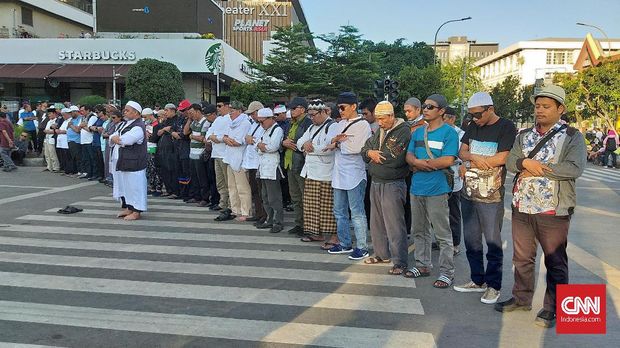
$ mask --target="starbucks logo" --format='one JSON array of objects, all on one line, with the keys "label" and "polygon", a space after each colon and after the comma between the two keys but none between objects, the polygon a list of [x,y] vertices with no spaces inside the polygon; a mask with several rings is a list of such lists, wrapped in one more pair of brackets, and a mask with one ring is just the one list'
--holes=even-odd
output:
[{"label": "starbucks logo", "polygon": [[205,56],[205,61],[206,67],[208,71],[214,74],[221,72],[223,64],[223,52],[221,43],[217,43],[210,46],[207,50]]}]

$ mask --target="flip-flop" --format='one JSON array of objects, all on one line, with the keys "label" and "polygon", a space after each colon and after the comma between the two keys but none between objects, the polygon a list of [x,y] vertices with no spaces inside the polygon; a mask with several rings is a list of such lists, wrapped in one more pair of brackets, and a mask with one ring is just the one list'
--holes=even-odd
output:
[{"label": "flip-flop", "polygon": [[367,264],[376,264],[385,263],[389,263],[392,262],[388,259],[389,260],[385,260],[377,256],[373,257],[371,257],[364,260],[364,263]]},{"label": "flip-flop", "polygon": [[325,242],[320,248],[323,250],[329,250],[334,246],[338,245],[340,243]]},{"label": "flip-flop", "polygon": [[444,275],[440,275],[436,281],[434,282],[433,287],[442,289],[449,288],[452,284],[452,280],[446,276]]},{"label": "flip-flop", "polygon": [[407,278],[412,278],[427,277],[431,275],[430,271],[426,268],[422,267],[418,268],[419,267],[414,267],[410,269],[403,273],[403,276]]},{"label": "flip-flop", "polygon": [[306,235],[299,239],[303,242],[322,242],[326,240],[323,238],[319,239],[315,239],[318,238],[316,237],[312,235]]}]

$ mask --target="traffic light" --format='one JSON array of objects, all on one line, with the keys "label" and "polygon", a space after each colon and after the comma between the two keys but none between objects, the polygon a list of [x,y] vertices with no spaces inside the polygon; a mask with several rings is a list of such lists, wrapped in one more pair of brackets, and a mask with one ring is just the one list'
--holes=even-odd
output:
[{"label": "traffic light", "polygon": [[384,89],[385,83],[384,85],[384,80],[375,80],[374,85],[374,95],[377,100],[384,100],[385,98],[385,93]]},{"label": "traffic light", "polygon": [[388,100],[389,101],[395,106],[397,105],[397,100],[399,96],[399,90],[398,92],[399,83],[396,81],[389,78],[385,78],[383,82],[384,82],[383,88],[384,92],[384,99]]}]

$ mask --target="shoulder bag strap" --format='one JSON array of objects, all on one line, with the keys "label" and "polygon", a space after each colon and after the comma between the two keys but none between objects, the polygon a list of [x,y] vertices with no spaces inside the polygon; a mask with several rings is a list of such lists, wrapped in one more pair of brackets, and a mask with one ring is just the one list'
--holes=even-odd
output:
[{"label": "shoulder bag strap", "polygon": [[428,141],[428,125],[425,125],[424,128],[424,142],[426,151],[430,159],[434,159],[435,158],[432,153],[429,146]]}]

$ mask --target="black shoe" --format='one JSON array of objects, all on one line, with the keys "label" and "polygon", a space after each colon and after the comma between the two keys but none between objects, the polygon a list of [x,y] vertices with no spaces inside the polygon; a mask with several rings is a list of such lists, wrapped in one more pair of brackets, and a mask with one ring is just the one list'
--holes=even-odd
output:
[{"label": "black shoe", "polygon": [[499,312],[511,312],[517,310],[530,311],[531,309],[531,305],[523,305],[517,304],[515,299],[513,298],[508,299],[508,300],[496,303],[494,307],[495,310]]},{"label": "black shoe", "polygon": [[282,231],[283,230],[283,226],[278,224],[274,225],[273,225],[269,232],[272,233],[278,233]]},{"label": "black shoe", "polygon": [[270,223],[266,223],[266,222],[256,226],[257,229],[271,229],[273,226],[274,225]]},{"label": "black shoe", "polygon": [[214,211],[218,211],[222,209],[219,205],[211,205],[209,208],[209,210]]},{"label": "black shoe", "polygon": [[552,328],[555,326],[556,322],[556,314],[550,311],[543,309],[541,309],[538,313],[535,322],[537,325],[546,328]]},{"label": "black shoe", "polygon": [[297,226],[296,226],[287,231],[290,234],[294,234],[303,236],[303,229],[301,227]]},{"label": "black shoe", "polygon": [[184,202],[188,204],[192,204],[199,203],[199,201],[194,198],[190,198],[192,199],[184,200]]},{"label": "black shoe", "polygon": [[101,179],[97,181],[99,181],[99,183],[106,183],[107,181],[107,179]]},{"label": "black shoe", "polygon": [[266,219],[263,219],[259,220],[253,223],[253,226],[257,227],[261,225],[266,223]]}]

